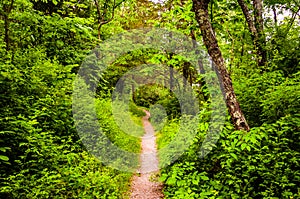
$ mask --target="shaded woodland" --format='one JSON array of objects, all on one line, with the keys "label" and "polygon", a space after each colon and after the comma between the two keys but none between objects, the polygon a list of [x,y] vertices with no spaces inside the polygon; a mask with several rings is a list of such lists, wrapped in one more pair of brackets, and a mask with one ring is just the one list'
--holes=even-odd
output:
[{"label": "shaded woodland", "polygon": [[[102,130],[113,143],[124,150],[136,153],[140,152],[140,137],[143,133],[129,125],[124,127],[135,136],[128,136],[116,123],[111,105],[117,82],[128,71],[144,64],[163,64],[176,71],[184,77],[182,85],[184,90],[188,85],[192,86],[199,103],[199,123],[189,148],[177,159],[161,169],[159,179],[164,185],[163,192],[166,198],[300,198],[300,0],[219,0],[172,0],[157,2],[140,0],[0,0],[0,198],[129,198],[130,180],[133,174],[129,172],[123,172],[105,165],[91,154],[83,144],[77,132],[72,111],[73,83],[82,63],[94,48],[114,36],[133,29],[154,28],[162,28],[178,32],[201,44],[214,63],[226,105],[226,122],[220,130],[220,137],[204,158],[198,155],[209,128],[212,111],[212,100],[203,75],[180,56],[171,53],[148,49],[132,51],[119,58],[107,68],[97,84],[95,102],[98,120]],[[179,101],[171,91],[177,85],[171,70],[162,75],[162,84],[153,83],[135,88],[129,104],[130,117],[137,125],[141,125],[142,108],[149,109],[154,116],[151,120],[156,131],[158,151],[169,144],[176,135],[180,126],[180,118],[185,116],[181,113]],[[166,150],[159,154],[159,158],[162,162],[171,160],[172,151]],[[121,116],[126,108],[121,103],[118,108]],[[181,146],[187,144],[180,139],[176,145]]]}]

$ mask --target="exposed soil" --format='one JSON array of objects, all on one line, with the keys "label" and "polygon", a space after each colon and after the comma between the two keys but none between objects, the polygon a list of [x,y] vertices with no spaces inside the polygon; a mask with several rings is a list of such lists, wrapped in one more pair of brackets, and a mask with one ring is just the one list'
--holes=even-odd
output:
[{"label": "exposed soil", "polygon": [[131,199],[159,199],[163,198],[162,189],[163,185],[159,182],[151,177],[155,176],[158,172],[158,163],[156,145],[156,139],[153,127],[152,126],[148,119],[150,118],[150,113],[146,111],[146,116],[144,116],[142,120],[145,131],[141,144],[142,150],[140,158],[140,167],[137,172],[132,178],[131,193]]}]

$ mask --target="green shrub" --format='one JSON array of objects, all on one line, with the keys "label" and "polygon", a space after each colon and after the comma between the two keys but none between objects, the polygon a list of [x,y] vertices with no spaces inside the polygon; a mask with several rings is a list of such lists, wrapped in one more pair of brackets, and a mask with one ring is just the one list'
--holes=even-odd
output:
[{"label": "green shrub", "polygon": [[299,95],[300,97],[299,88],[299,78],[298,80],[299,72],[290,77],[284,77],[283,72],[279,71],[274,71],[272,72],[267,72],[261,75],[259,74],[254,74],[249,77],[239,77],[234,83],[234,87],[243,112],[246,116],[247,120],[252,127],[257,127],[261,125],[265,122],[271,123],[277,121],[281,117],[285,116],[289,114],[294,114],[300,112]]},{"label": "green shrub", "polygon": [[129,111],[134,115],[138,117],[142,117],[146,115],[146,113],[134,103],[132,102],[130,102],[129,107]]},{"label": "green shrub", "polygon": [[151,116],[150,119],[152,125],[155,131],[158,131],[162,129],[166,123],[167,121],[167,115],[166,111],[162,105],[158,104],[151,106],[149,111]]},{"label": "green shrub", "polygon": [[169,119],[171,119],[179,116],[181,112],[180,109],[180,105],[178,100],[175,95],[166,88],[163,87],[159,85],[149,85],[145,86],[141,86],[135,93],[135,103],[139,106],[150,108],[150,106],[157,104],[159,104],[165,108],[167,114]]},{"label": "green shrub", "polygon": [[[14,55],[14,62],[7,61],[0,65],[0,100],[1,104],[0,111],[1,116],[0,123],[0,176],[1,180],[0,191],[0,198],[121,198],[126,195],[129,188],[129,181],[132,174],[115,170],[107,167],[86,151],[76,131],[73,118],[71,93],[73,89],[72,85],[74,76],[71,72],[74,66],[63,66],[56,61],[48,59],[44,50],[36,48],[29,50],[16,51]],[[126,150],[138,153],[140,149],[139,139],[121,132],[115,123],[110,108],[111,101],[104,99],[96,102],[100,122],[111,139]],[[130,128],[135,134],[142,133]]]},{"label": "green shrub", "polygon": [[[300,167],[299,134],[300,118],[298,114],[298,118],[289,116],[282,118],[275,123],[269,124],[265,124],[260,127],[251,129],[251,131],[247,133],[232,130],[232,127],[228,122],[222,132],[216,147],[203,160],[199,156],[199,150],[205,134],[205,128],[198,133],[197,140],[184,155],[173,164],[163,169],[161,179],[165,184],[164,193],[167,198],[298,198],[300,195],[300,190],[298,185],[300,182]],[[204,127],[209,125],[199,124]]]},{"label": "green shrub", "polygon": [[[74,141],[71,135],[67,136],[56,135],[51,131],[44,132],[42,128],[34,128],[40,124],[36,121],[27,121],[21,122],[19,119],[19,125],[23,125],[29,134],[18,144],[19,149],[24,153],[15,160],[13,164],[21,166],[19,172],[3,177],[3,185],[0,189],[0,195],[6,198],[120,198],[124,196],[128,193],[130,179],[133,174],[115,170],[104,165],[98,160],[90,154],[82,149],[82,143]],[[122,133],[116,125],[111,114],[109,105],[111,104],[109,100],[98,100],[96,105],[103,129],[111,139],[115,143],[126,150],[138,153],[140,149],[139,139]]]}]

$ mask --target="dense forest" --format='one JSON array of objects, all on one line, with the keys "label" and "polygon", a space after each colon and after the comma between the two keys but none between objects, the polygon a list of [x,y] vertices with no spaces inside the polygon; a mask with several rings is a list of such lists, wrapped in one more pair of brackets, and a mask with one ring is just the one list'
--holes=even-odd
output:
[{"label": "dense forest", "polygon": [[151,114],[150,120],[156,132],[160,170],[157,178],[163,185],[163,198],[300,198],[300,0],[168,0],[162,1],[128,0],[0,0],[0,194],[0,198],[130,198],[131,180],[138,166],[143,132],[141,119],[145,114],[143,110],[148,110]]}]

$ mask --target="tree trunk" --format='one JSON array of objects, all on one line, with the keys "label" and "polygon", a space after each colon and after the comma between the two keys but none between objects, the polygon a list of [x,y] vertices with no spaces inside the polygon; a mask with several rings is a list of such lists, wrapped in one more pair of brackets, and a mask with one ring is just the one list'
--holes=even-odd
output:
[{"label": "tree trunk", "polygon": [[[191,30],[190,36],[191,36],[193,44],[193,46],[195,49],[198,45],[197,43],[195,34],[193,30]],[[199,70],[200,74],[204,74],[205,72],[202,61],[200,58],[198,61]],[[197,48],[195,53],[198,54],[199,54],[199,50],[198,52]]]},{"label": "tree trunk", "polygon": [[4,16],[4,28],[5,30],[4,39],[6,46],[6,51],[8,52],[10,50],[10,46],[9,31],[9,21],[8,16],[6,13]]},{"label": "tree trunk", "polygon": [[[116,2],[117,1],[113,0],[111,3],[110,0],[106,0],[99,5],[99,4],[98,0],[94,0],[94,5],[95,3],[97,13],[98,31],[98,40],[101,41],[101,27],[106,24],[112,21],[114,17],[115,11],[115,9],[124,1],[120,1],[117,5]],[[109,13],[108,14],[109,4],[112,3],[111,10],[111,15],[109,19],[105,19]],[[103,12],[101,12],[101,10],[100,6],[103,8]]]},{"label": "tree trunk", "polygon": [[132,94],[132,98],[133,102],[136,102],[135,95],[135,89],[134,80],[135,78],[133,73],[132,75],[132,79],[131,86]]},{"label": "tree trunk", "polygon": [[184,62],[183,67],[183,85],[184,83],[183,87],[185,92],[187,84],[187,80],[189,77],[189,70],[188,72],[189,67],[188,69],[189,66],[187,62]]},{"label": "tree trunk", "polygon": [[263,27],[263,15],[262,17],[263,11],[263,5],[261,0],[253,0],[254,10],[254,21],[244,0],[237,0],[242,10],[248,26],[252,39],[254,45],[256,49],[257,53],[256,53],[258,58],[257,61],[259,66],[264,66],[267,60],[266,56],[267,54],[265,48],[264,50],[265,44],[265,37]]},{"label": "tree trunk", "polygon": [[[198,67],[200,74],[205,74],[205,69],[204,71],[203,63],[201,59],[198,59]],[[191,30],[191,36],[193,44],[193,47],[196,48],[197,46],[198,44],[197,43],[195,34],[193,30]],[[203,77],[202,76],[199,82],[200,83],[200,87],[202,87],[202,89],[205,85],[205,81]],[[207,93],[203,93],[203,97],[205,101],[208,101],[209,99],[209,97]],[[198,52],[197,48],[195,53],[198,54],[199,54],[199,50]]]},{"label": "tree trunk", "polygon": [[3,13],[0,15],[3,15],[4,21],[4,27],[5,31],[4,36],[4,41],[6,45],[6,51],[9,51],[10,50],[10,46],[9,29],[10,24],[9,17],[9,16],[13,8],[14,2],[14,0],[11,0],[9,5],[5,4],[3,6]]},{"label": "tree trunk", "polygon": [[173,74],[173,70],[174,70],[172,65],[170,65],[169,68],[169,76],[170,74],[169,79],[169,84],[170,86],[169,85],[171,92],[173,89],[174,85]]},{"label": "tree trunk", "polygon": [[237,0],[241,8],[245,18],[248,25],[249,30],[252,38],[253,42],[256,41],[257,37],[258,37],[257,32],[257,30],[252,19],[252,16],[251,16],[248,8],[245,2],[243,1],[245,0]]},{"label": "tree trunk", "polygon": [[263,5],[262,0],[253,0],[254,12],[255,25],[258,32],[259,34],[259,32],[263,32]]},{"label": "tree trunk", "polygon": [[263,23],[263,5],[262,0],[253,0],[254,10],[254,16],[255,24],[257,32],[258,40],[257,44],[258,56],[258,65],[260,66],[264,66],[267,60],[267,54],[265,49],[264,48],[266,45],[264,30]]},{"label": "tree trunk", "polygon": [[249,132],[250,128],[241,110],[238,102],[232,85],[232,81],[226,69],[224,60],[217,42],[214,31],[213,32],[212,26],[210,22],[208,11],[208,5],[211,0],[193,0],[193,10],[195,13],[196,19],[200,27],[202,33],[203,41],[207,49],[210,56],[217,67],[217,71],[221,80],[221,84],[223,85],[224,91],[223,95],[225,99],[228,110],[234,125],[237,130],[245,130]]}]

